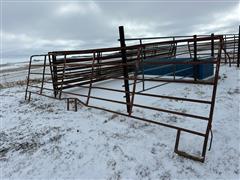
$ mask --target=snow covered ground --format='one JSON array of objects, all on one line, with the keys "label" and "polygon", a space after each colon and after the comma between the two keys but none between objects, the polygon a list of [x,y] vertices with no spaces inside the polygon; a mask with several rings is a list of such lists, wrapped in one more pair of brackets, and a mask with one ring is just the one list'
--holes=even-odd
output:
[{"label": "snow covered ground", "polygon": [[[25,86],[18,85],[7,88],[2,85],[0,92],[1,105],[0,114],[1,123],[0,140],[0,158],[1,178],[25,179],[29,178],[40,179],[63,179],[67,178],[88,179],[240,179],[240,116],[239,112],[240,88],[240,72],[238,68],[221,65],[220,76],[213,122],[213,129],[214,137],[211,151],[207,152],[205,163],[196,162],[179,156],[173,152],[176,134],[176,130],[146,123],[118,115],[82,106],[78,108],[78,112],[66,111],[66,102],[35,95],[29,103],[24,100]],[[150,91],[154,93],[156,91],[177,96],[182,95],[186,97],[203,98],[210,98],[207,87],[195,85],[170,84]],[[146,112],[139,109],[134,109],[134,113],[152,119],[188,127],[198,130],[205,126],[178,116],[161,113]],[[209,111],[207,106],[197,107],[190,104],[183,104],[170,101],[164,102],[158,99],[149,100],[139,99],[139,103],[148,103],[153,106],[159,106],[170,109],[178,109],[184,111],[196,112],[202,115]],[[187,136],[182,135],[180,148],[197,154],[201,148],[202,138],[193,135]],[[115,107],[108,104],[103,104],[108,108],[116,108],[120,111],[125,111],[125,107]],[[23,73],[21,77],[25,79],[27,74]],[[89,103],[98,103],[93,101]]]}]

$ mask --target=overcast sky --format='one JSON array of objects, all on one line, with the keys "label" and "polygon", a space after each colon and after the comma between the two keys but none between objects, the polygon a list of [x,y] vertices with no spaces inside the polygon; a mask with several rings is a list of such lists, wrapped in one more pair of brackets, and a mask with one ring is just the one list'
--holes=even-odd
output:
[{"label": "overcast sky", "polygon": [[125,26],[125,31],[126,37],[145,37],[158,36],[181,35],[206,34],[215,33],[237,33],[240,22],[240,4],[238,0],[233,1],[229,0],[195,0],[190,0],[146,1],[100,1],[44,1],[25,0],[23,1],[1,0],[1,35],[3,62],[6,62],[7,58],[20,58],[25,60],[32,54],[40,54],[55,50],[63,50],[82,49],[100,47],[108,47],[118,45],[118,26],[122,25]]}]

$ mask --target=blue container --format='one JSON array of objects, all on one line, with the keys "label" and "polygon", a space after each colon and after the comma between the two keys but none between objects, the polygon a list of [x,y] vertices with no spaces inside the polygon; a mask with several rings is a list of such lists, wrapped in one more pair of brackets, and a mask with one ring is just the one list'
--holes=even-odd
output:
[{"label": "blue container", "polygon": [[[174,70],[176,76],[193,77],[193,65],[185,64],[175,64],[177,65],[170,64],[166,65],[150,64],[144,64],[143,67],[145,76],[146,75],[158,75],[173,76],[174,74]],[[202,65],[197,65],[197,79],[204,79],[209,77],[213,75],[213,71],[214,67],[213,64],[200,64]],[[192,59],[190,58],[178,58],[174,59],[164,58],[152,58],[150,59],[146,59],[143,61],[148,62],[154,62],[167,61],[172,60],[173,62],[177,62],[192,61]],[[206,60],[212,60],[210,59],[203,59]]]},{"label": "blue container", "polygon": [[203,79],[208,78],[212,76],[213,76],[214,70],[214,65],[212,64],[201,64],[200,66],[199,64],[198,71],[198,79]]}]

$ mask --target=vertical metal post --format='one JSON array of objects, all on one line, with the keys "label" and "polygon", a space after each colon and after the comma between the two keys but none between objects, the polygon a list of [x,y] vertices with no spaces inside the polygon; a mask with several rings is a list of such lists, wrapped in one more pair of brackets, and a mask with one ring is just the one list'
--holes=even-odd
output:
[{"label": "vertical metal post", "polygon": [[137,79],[139,68],[140,63],[140,59],[142,51],[142,47],[140,47],[139,49],[138,47],[137,58],[135,61],[135,66],[134,79],[133,83],[132,94],[130,108],[129,116],[131,116],[134,102],[134,99],[136,88]]},{"label": "vertical metal post", "polygon": [[86,105],[90,104],[89,103],[90,96],[92,88],[92,86],[94,75],[94,68],[95,64],[96,54],[94,51],[93,54],[92,66],[90,80],[89,89],[87,97]]},{"label": "vertical metal post", "polygon": [[211,36],[211,57],[214,58],[214,33],[212,33]]},{"label": "vertical metal post", "polygon": [[52,72],[53,75],[52,82],[53,80],[52,84],[53,82],[54,93],[55,99],[58,93],[57,78],[57,68],[56,64],[57,66],[56,59],[56,55],[52,55],[52,68],[53,74]]},{"label": "vertical metal post", "polygon": [[63,87],[65,75],[66,62],[67,60],[66,53],[64,56],[64,65],[63,69],[62,74],[61,86],[60,89],[58,88],[58,92],[60,90],[59,95],[59,99],[61,99]]},{"label": "vertical metal post", "polygon": [[180,136],[180,131],[178,128],[177,132],[175,144],[174,152],[177,153],[178,151],[179,142]]},{"label": "vertical metal post", "polygon": [[[145,74],[144,69],[144,64],[142,63],[141,65],[142,77],[143,81],[142,79],[142,90],[145,91],[145,79],[144,72]],[[145,55],[143,55],[143,52],[145,54],[145,51],[142,45],[142,39],[140,39],[141,53],[141,62],[143,62],[144,58],[145,60]]]},{"label": "vertical metal post", "polygon": [[27,98],[28,88],[30,80],[31,68],[32,60],[33,56],[31,56],[30,59],[28,70],[27,82],[27,86],[25,92],[25,101]]},{"label": "vertical metal post", "polygon": [[124,28],[123,26],[119,26],[119,30],[120,42],[122,58],[122,62],[124,66],[123,67],[124,84],[125,89],[125,93],[127,108],[127,112],[130,113],[130,101],[129,84],[129,80],[128,71],[127,62],[126,49],[125,49],[126,47],[124,33]]},{"label": "vertical metal post", "polygon": [[219,76],[219,72],[221,57],[221,53],[223,46],[223,40],[224,42],[223,35],[220,40],[220,48],[218,53],[218,57],[215,71],[214,83],[212,93],[211,105],[210,110],[208,124],[206,131],[205,138],[203,146],[202,155],[203,158],[205,159],[206,152],[208,140],[210,129],[211,131],[212,125],[213,115],[215,103],[217,88],[217,87]]},{"label": "vertical metal post", "polygon": [[[173,52],[171,55],[171,59],[173,55],[175,60],[176,60],[176,48],[175,37],[173,37],[173,43],[174,41],[173,46],[172,52]],[[173,73],[174,79],[173,77],[174,81],[176,77],[176,64],[173,64],[173,71],[174,75]]]},{"label": "vertical metal post", "polygon": [[223,43],[224,41],[224,53],[225,65],[227,62],[227,49],[226,51],[227,47],[227,42],[226,35],[223,37],[225,37]]},{"label": "vertical metal post", "polygon": [[239,27],[238,40],[238,46],[237,59],[237,67],[239,67],[240,63],[240,25]]},{"label": "vertical metal post", "polygon": [[52,59],[50,53],[48,53],[49,66],[51,75],[52,84],[54,92],[54,97],[56,98],[55,88],[54,83],[55,83],[54,79],[53,68],[53,62],[50,60]]},{"label": "vertical metal post", "polygon": [[97,75],[100,75],[101,74],[100,65],[100,52],[97,52],[97,58],[96,56],[97,61],[97,65],[96,70]]},{"label": "vertical metal post", "polygon": [[235,37],[236,35],[234,33],[233,38],[234,36],[234,41],[233,46],[234,44],[233,51],[233,62],[235,62],[235,58],[236,48],[236,38]]},{"label": "vertical metal post", "polygon": [[69,111],[69,98],[67,98],[67,111]]},{"label": "vertical metal post", "polygon": [[77,98],[75,98],[74,101],[75,108],[75,112],[77,112]]},{"label": "vertical metal post", "polygon": [[43,69],[42,80],[41,85],[40,94],[42,94],[44,83],[45,79],[45,75],[46,63],[46,56],[48,55],[44,55],[44,62]]},{"label": "vertical metal post", "polygon": [[31,98],[31,92],[29,92],[28,102],[30,102]]},{"label": "vertical metal post", "polygon": [[[197,60],[197,38],[196,40],[197,36],[198,35],[194,35],[193,39],[194,37],[194,57],[193,61],[196,62]],[[194,81],[198,80],[197,79],[197,75],[198,67],[197,65],[193,65],[193,71]]]}]

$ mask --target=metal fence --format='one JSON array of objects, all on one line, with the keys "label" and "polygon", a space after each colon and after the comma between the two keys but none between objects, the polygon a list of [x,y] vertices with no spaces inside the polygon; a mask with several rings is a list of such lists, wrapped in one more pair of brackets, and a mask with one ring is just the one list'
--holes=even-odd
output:
[{"label": "metal fence", "polygon": [[[28,78],[25,98],[31,100],[31,94],[37,94],[61,100],[66,100],[68,111],[70,102],[73,101],[75,105],[75,110],[77,110],[77,104],[80,103],[86,106],[114,113],[150,123],[176,129],[177,133],[175,145],[175,153],[188,158],[199,161],[204,162],[206,154],[208,140],[211,132],[218,78],[220,64],[224,42],[223,36],[214,36],[216,35],[197,37],[185,37],[180,39],[160,41],[149,43],[141,43],[136,45],[126,46],[125,41],[123,27],[119,27],[121,47],[107,48],[76,51],[60,51],[50,52],[44,55],[37,55],[38,58],[41,57],[43,61],[42,65],[35,65],[33,60],[37,56],[32,56],[30,60]],[[211,87],[211,98],[206,100],[182,97],[168,96],[156,93],[148,93],[147,91],[158,87],[167,83],[179,83],[185,86],[195,84],[207,86]],[[167,123],[146,118],[136,115],[134,109],[140,108],[144,111],[153,111],[166,113],[202,121],[206,122],[206,129],[202,132],[182,127]],[[168,99],[176,101],[189,102],[199,104],[205,104],[209,106],[209,112],[206,112],[205,116],[161,108],[143,104],[137,102],[137,98],[142,98]],[[178,148],[181,131],[203,137],[203,144],[201,156],[196,156],[182,152]],[[168,74],[153,77],[145,76],[143,67],[147,65],[161,66],[172,65],[172,76],[166,75]],[[198,80],[196,70],[198,66],[204,66],[207,65],[214,65],[215,70],[212,78],[205,80]],[[192,66],[193,70],[192,78],[181,76],[176,76],[176,65],[187,65]],[[113,109],[101,106],[108,103],[125,106],[125,112],[120,112]],[[103,97],[92,93],[93,90],[97,90],[101,95],[101,92],[116,93],[120,93],[116,100],[110,96]],[[110,80],[121,82],[124,84],[117,87],[105,87],[104,84],[99,84],[99,82],[106,82]],[[41,76],[41,86],[31,83],[31,75],[33,74]],[[183,56],[189,56],[189,60],[180,62],[175,59]],[[32,67],[42,67],[42,73],[34,73]],[[145,82],[155,82],[159,84],[147,88]],[[154,61],[155,57],[164,59],[160,61]],[[138,83],[142,83],[142,89],[137,88]],[[94,100],[98,100],[102,103],[90,103]],[[79,88],[75,93],[70,90]],[[202,44],[205,48],[200,50]]]}]

